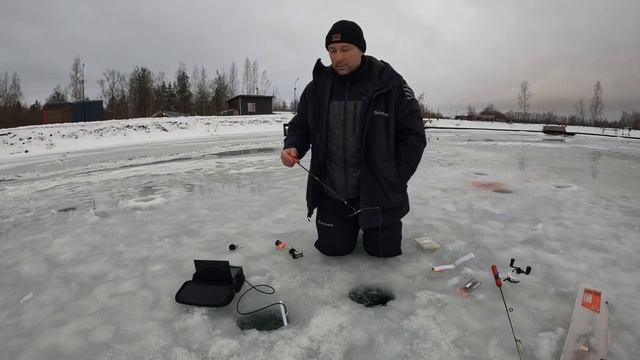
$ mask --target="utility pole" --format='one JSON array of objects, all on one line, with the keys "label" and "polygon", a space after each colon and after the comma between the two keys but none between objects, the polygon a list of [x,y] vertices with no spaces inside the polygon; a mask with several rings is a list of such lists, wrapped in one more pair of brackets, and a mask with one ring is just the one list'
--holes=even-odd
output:
[{"label": "utility pole", "polygon": [[86,122],[86,116],[85,97],[85,74],[84,69],[85,65],[83,62],[82,67],[82,96],[83,116],[83,122]]},{"label": "utility pole", "polygon": [[297,82],[299,79],[299,77],[295,80],[294,85],[294,94],[293,109],[292,109],[295,114],[297,110],[297,101],[296,94],[297,86]]}]

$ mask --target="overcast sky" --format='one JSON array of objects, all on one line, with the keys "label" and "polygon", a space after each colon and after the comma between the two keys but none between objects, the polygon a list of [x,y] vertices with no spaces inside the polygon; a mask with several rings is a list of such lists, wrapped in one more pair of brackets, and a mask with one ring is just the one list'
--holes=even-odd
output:
[{"label": "overcast sky", "polygon": [[73,56],[80,56],[86,67],[87,95],[93,98],[99,97],[98,80],[108,68],[129,73],[135,66],[145,66],[155,73],[163,72],[172,80],[180,62],[186,64],[189,75],[193,66],[204,66],[211,77],[217,69],[227,69],[234,59],[240,66],[246,57],[257,61],[278,88],[280,98],[291,101],[296,77],[298,94],[311,79],[311,69],[317,57],[329,64],[323,39],[331,25],[340,18],[354,20],[363,28],[369,54],[390,63],[407,81],[417,94],[423,93],[429,106],[447,115],[464,113],[469,104],[480,110],[492,102],[500,111],[516,110],[520,82],[527,79],[533,92],[531,111],[572,114],[575,101],[582,96],[589,105],[595,82],[600,80],[604,89],[605,116],[617,119],[622,110],[640,110],[640,0],[501,0],[337,1],[331,0],[307,2],[301,0],[241,1],[140,1],[0,0],[0,72],[18,72],[26,102],[43,101],[57,84],[67,85]]}]

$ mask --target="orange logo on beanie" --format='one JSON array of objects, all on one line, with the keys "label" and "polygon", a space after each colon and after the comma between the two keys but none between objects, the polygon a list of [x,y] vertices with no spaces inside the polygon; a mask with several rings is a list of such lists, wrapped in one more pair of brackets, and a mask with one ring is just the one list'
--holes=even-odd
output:
[{"label": "orange logo on beanie", "polygon": [[333,34],[332,37],[332,42],[335,41],[341,41],[341,34],[337,33],[338,34]]}]

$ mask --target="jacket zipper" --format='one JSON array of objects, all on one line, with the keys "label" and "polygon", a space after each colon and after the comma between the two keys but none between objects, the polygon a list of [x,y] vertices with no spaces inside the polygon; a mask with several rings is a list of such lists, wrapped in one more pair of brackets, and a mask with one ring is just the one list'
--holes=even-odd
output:
[{"label": "jacket zipper", "polygon": [[342,130],[343,136],[343,166],[344,188],[344,196],[347,196],[348,186],[349,178],[348,180],[348,176],[347,149],[347,130],[348,132],[347,125],[347,108],[348,102],[349,84],[348,80],[345,84],[345,99],[343,107],[343,132]]}]

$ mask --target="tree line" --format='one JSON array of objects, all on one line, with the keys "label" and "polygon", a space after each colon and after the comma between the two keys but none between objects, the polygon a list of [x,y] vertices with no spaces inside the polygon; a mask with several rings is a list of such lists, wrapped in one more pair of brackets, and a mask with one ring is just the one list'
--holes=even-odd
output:
[{"label": "tree line", "polygon": [[[106,119],[118,119],[148,117],[159,111],[168,111],[186,115],[215,115],[227,109],[226,101],[240,93],[248,95],[274,95],[273,110],[280,111],[293,109],[293,104],[278,98],[278,87],[270,80],[266,70],[261,70],[258,61],[246,58],[241,69],[234,60],[228,69],[216,69],[215,74],[209,75],[204,66],[194,66],[189,77],[185,65],[181,63],[171,80],[162,72],[155,73],[145,66],[137,66],[129,73],[111,69],[106,70],[98,81],[100,92],[98,98],[104,101]],[[605,127],[618,127],[640,129],[640,111],[623,111],[618,121],[610,121],[604,118],[604,91],[600,80],[595,83],[591,100],[586,110],[584,97],[580,97],[574,104],[575,114],[563,116],[552,113],[529,113],[534,94],[528,81],[522,80],[517,98],[518,111],[499,112],[492,103],[478,113],[473,106],[468,106],[467,115],[457,116],[466,119],[513,121],[528,123],[550,123]],[[42,116],[41,112],[42,106],[38,100],[29,106],[23,104],[23,95],[18,74],[5,72],[0,77],[0,128],[13,127],[41,123]],[[90,100],[85,93],[84,65],[77,55],[73,60],[67,85],[56,84],[46,102],[56,102]],[[445,118],[440,112],[429,108],[422,93],[417,99],[423,116],[427,118]]]},{"label": "tree line", "polygon": [[493,104],[490,104],[478,113],[473,106],[467,106],[467,115],[457,116],[459,118],[479,120],[498,120],[511,122],[556,124],[582,126],[589,126],[613,128],[623,128],[640,129],[640,112],[636,111],[629,112],[623,111],[618,121],[611,121],[603,117],[604,111],[604,91],[601,82],[597,81],[594,85],[589,107],[586,111],[584,97],[580,97],[574,104],[575,113],[571,115],[566,116],[554,114],[553,112],[539,113],[530,113],[531,100],[534,96],[529,83],[526,79],[520,83],[520,87],[517,98],[518,104],[518,112],[509,111],[504,113],[497,110]]},{"label": "tree line", "polygon": [[[102,100],[105,108],[105,119],[118,119],[148,117],[159,111],[173,112],[185,115],[215,115],[227,109],[226,101],[239,94],[274,96],[274,111],[289,110],[288,102],[278,99],[278,87],[272,83],[266,70],[261,70],[258,61],[246,58],[241,69],[234,60],[228,69],[217,70],[210,76],[204,66],[194,66],[190,77],[185,66],[181,62],[172,80],[162,72],[155,73],[146,66],[137,66],[129,73],[113,69],[106,70],[98,81],[100,92],[98,99]],[[41,123],[41,105],[38,100],[28,107],[22,105],[23,96],[18,75],[14,72],[10,78],[5,71],[4,77],[0,76],[0,128],[36,124]],[[85,93],[84,66],[80,57],[74,57],[69,75],[69,83],[65,86],[56,84],[45,102],[57,102],[91,100]]]}]

